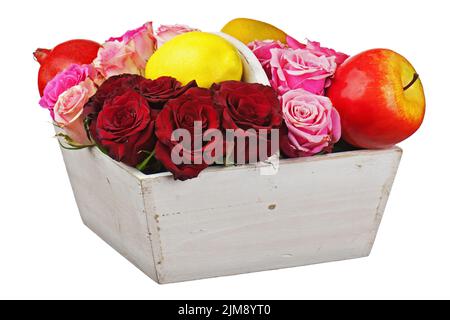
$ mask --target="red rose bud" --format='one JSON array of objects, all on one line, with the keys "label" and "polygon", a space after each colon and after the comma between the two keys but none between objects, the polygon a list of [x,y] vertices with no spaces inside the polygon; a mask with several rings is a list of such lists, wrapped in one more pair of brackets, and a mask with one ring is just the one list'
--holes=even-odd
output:
[{"label": "red rose bud", "polygon": [[[271,87],[253,83],[246,83],[235,81],[227,81],[220,84],[213,85],[212,87],[215,106],[222,118],[222,128],[226,130],[238,130],[233,134],[238,141],[233,148],[233,142],[227,136],[227,158],[230,159],[230,153],[233,153],[231,157],[235,163],[241,164],[267,160],[271,156],[278,151],[278,147],[273,147],[272,134],[274,129],[279,130],[283,121],[280,104],[277,98],[277,94]],[[245,151],[239,150],[239,139],[246,139],[245,147]],[[273,140],[278,145],[278,135]],[[242,162],[242,157],[246,158]]]},{"label": "red rose bud", "polygon": [[[156,134],[158,138],[158,142],[156,148],[156,157],[164,166],[168,170],[173,173],[175,179],[184,180],[195,178],[210,164],[203,156],[210,152],[213,159],[215,147],[222,141],[204,139],[208,132],[214,129],[220,133],[220,122],[218,114],[214,107],[210,91],[202,88],[191,88],[186,93],[175,99],[170,100],[159,114],[156,123]],[[173,138],[177,138],[178,134],[182,137],[181,141]]]},{"label": "red rose bud", "polygon": [[146,98],[151,108],[156,109],[162,109],[166,103],[170,100],[178,97],[184,93],[189,89],[193,87],[198,87],[195,81],[190,82],[186,86],[182,86],[180,82],[175,79],[171,77],[161,77],[155,80],[145,80],[140,82],[137,89],[140,94]]},{"label": "red rose bud", "polygon": [[143,96],[147,101],[150,108],[156,110],[161,110],[168,101],[181,95],[189,89],[198,85],[193,81],[185,86],[183,86],[176,79],[169,77],[162,77],[155,80],[150,80],[138,75],[124,74],[118,76],[114,76],[108,79],[101,85],[96,94],[87,104],[84,109],[85,116],[89,119],[95,119],[97,114],[101,111],[102,107],[106,100],[122,94],[126,91],[133,90]]},{"label": "red rose bud", "polygon": [[83,112],[87,119],[94,120],[96,119],[98,114],[103,108],[105,102],[109,99],[111,99],[121,95],[130,90],[133,90],[144,78],[138,75],[124,74],[125,75],[114,76],[106,80],[98,89],[96,93],[89,101],[85,106]]},{"label": "red rose bud", "polygon": [[146,100],[133,90],[129,90],[105,102],[95,121],[92,121],[90,127],[90,133],[99,146],[105,150],[114,159],[134,167],[143,161],[154,149],[156,141],[154,134],[154,129],[156,114],[152,113]]}]

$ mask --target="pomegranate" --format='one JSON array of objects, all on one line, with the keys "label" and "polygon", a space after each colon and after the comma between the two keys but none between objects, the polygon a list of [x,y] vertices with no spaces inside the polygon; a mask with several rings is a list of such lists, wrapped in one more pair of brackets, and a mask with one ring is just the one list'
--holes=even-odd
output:
[{"label": "pomegranate", "polygon": [[54,78],[57,74],[73,64],[90,64],[97,56],[98,51],[100,47],[100,44],[90,40],[75,39],[77,40],[71,40],[60,44],[51,50],[47,49],[38,49],[34,52],[34,56],[41,66],[39,71],[38,80],[39,93],[42,96],[45,87],[50,80]]}]

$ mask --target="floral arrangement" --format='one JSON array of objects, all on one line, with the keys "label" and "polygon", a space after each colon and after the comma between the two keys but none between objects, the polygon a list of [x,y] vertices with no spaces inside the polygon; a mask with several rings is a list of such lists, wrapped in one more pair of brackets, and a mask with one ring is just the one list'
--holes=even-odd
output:
[{"label": "floral arrangement", "polygon": [[[171,74],[150,78],[147,71],[155,67],[149,63],[160,49],[187,34],[201,34],[200,30],[181,25],[162,25],[155,32],[150,21],[137,29],[126,32],[123,36],[111,38],[101,45],[85,40],[72,40],[50,50],[38,49],[34,55],[41,64],[39,84],[43,91],[39,104],[49,111],[55,126],[59,127],[57,135],[63,148],[76,150],[91,147],[97,147],[115,160],[136,168],[147,174],[169,170],[179,181],[194,178],[209,166],[253,163],[266,160],[274,155],[292,158],[312,156],[331,152],[347,128],[352,131],[352,123],[347,120],[348,110],[336,107],[344,98],[331,99],[334,83],[340,79],[336,73],[350,61],[349,56],[312,41],[300,42],[287,34],[278,39],[257,39],[245,44],[258,59],[270,82],[270,86],[256,83],[246,83],[232,76],[218,76],[209,87],[199,87],[201,70],[197,79],[195,75],[188,81],[182,81]],[[192,49],[193,43],[185,50],[208,50],[208,45]],[[366,147],[347,136],[347,141],[358,147]],[[347,118],[341,120],[341,109]],[[182,55],[184,49],[176,53]],[[243,143],[230,143],[239,140]]]}]

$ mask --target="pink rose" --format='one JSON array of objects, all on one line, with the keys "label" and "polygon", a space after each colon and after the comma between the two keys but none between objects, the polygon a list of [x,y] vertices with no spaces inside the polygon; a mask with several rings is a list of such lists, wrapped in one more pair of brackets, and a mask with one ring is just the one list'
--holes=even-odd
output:
[{"label": "pink rose", "polygon": [[100,49],[97,57],[93,63],[95,67],[101,74],[105,78],[122,74],[133,74],[144,75],[146,65],[148,60],[156,49],[156,40],[153,33],[152,23],[150,22],[137,29],[126,32],[123,36],[115,38],[110,38]]},{"label": "pink rose", "polygon": [[161,25],[158,29],[156,33],[156,40],[157,38],[158,47],[160,47],[165,43],[178,35],[189,32],[197,31],[201,31],[200,30],[192,28],[188,26],[184,25]]},{"label": "pink rose", "polygon": [[283,154],[289,157],[301,157],[314,155],[324,151],[331,152],[334,144],[340,140],[341,136],[341,129],[340,116],[327,97],[312,94],[302,89],[288,91],[281,98],[283,116],[285,121],[285,125],[282,130],[280,140],[280,147]]},{"label": "pink rose", "polygon": [[267,75],[270,80],[272,77],[271,72],[271,68],[270,63],[272,55],[271,50],[274,49],[279,49],[286,48],[286,45],[285,45],[279,41],[271,41],[273,40],[261,41],[257,40],[252,42],[247,46],[251,49],[262,65]]},{"label": "pink rose", "polygon": [[93,62],[94,66],[105,79],[122,74],[136,74],[140,75],[141,73],[140,69],[138,68],[133,59],[134,54],[127,46],[120,42],[115,41],[113,42],[106,42],[99,51],[97,58]]},{"label": "pink rose", "polygon": [[83,108],[88,101],[95,93],[97,89],[94,83],[91,79],[86,79],[86,80],[72,87],[60,95],[59,98],[54,107],[54,119],[57,125],[62,128],[71,139],[75,142],[82,145],[87,145],[91,143],[87,136],[84,126]]},{"label": "pink rose", "polygon": [[304,49],[298,49],[296,50],[288,48],[288,49],[271,49],[272,57],[270,62],[272,75],[271,84],[280,96],[290,90],[303,89],[312,93],[320,95],[324,95],[324,89],[329,86],[331,82],[329,78],[334,75],[337,67],[334,57],[318,56]]},{"label": "pink rose", "polygon": [[307,40],[307,44],[306,45],[287,35],[286,39],[288,46],[293,49],[305,49],[319,56],[334,57],[336,58],[336,63],[338,66],[348,59],[349,55],[334,50],[329,48],[321,47],[320,43],[312,41]]},{"label": "pink rose", "polygon": [[73,64],[68,68],[57,75],[46,85],[43,96],[39,102],[42,107],[49,110],[53,119],[54,119],[54,113],[53,109],[61,94],[63,93],[72,87],[77,85],[86,79],[93,74],[93,68],[87,65],[82,65]]}]

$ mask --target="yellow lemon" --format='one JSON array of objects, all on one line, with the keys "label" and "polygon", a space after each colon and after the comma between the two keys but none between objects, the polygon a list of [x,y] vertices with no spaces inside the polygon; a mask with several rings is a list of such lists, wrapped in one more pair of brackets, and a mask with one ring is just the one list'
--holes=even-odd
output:
[{"label": "yellow lemon", "polygon": [[243,67],[241,58],[235,47],[227,41],[221,37],[213,34],[201,32],[190,32],[177,36],[166,43],[153,54],[149,60],[146,67],[146,78],[151,79],[156,79],[162,76],[170,76],[177,79],[184,85],[193,80],[197,81],[198,86],[205,88],[209,88],[213,83],[217,83],[228,80],[241,80],[243,73]]},{"label": "yellow lemon", "polygon": [[226,33],[236,38],[246,44],[256,40],[277,40],[283,43],[286,43],[286,38],[287,34],[283,31],[270,24],[261,21],[245,18],[238,18],[229,22],[223,27],[222,32]]}]

